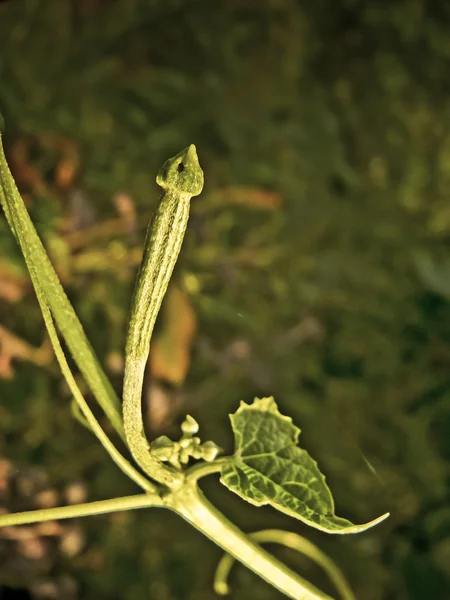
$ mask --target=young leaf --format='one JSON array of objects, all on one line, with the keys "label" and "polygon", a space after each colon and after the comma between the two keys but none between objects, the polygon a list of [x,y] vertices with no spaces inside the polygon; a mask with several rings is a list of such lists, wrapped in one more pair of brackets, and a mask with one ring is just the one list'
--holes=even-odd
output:
[{"label": "young leaf", "polygon": [[231,461],[226,463],[222,471],[221,482],[234,492],[252,504],[259,506],[267,504],[316,528],[329,533],[357,533],[375,525],[387,517],[388,513],[364,525],[356,525],[345,519],[335,515],[333,497],[317,464],[306,451],[297,446],[300,430],[292,422],[291,418],[281,415],[273,398],[256,399],[251,406],[242,402],[236,413],[230,416],[235,437],[236,451]]}]

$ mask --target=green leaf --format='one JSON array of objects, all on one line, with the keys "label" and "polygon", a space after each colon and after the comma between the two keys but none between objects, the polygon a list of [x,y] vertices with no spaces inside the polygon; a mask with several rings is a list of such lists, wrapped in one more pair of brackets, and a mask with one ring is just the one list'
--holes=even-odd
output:
[{"label": "green leaf", "polygon": [[255,400],[250,406],[242,402],[236,413],[230,416],[235,438],[236,449],[231,461],[226,463],[222,471],[221,482],[234,492],[252,504],[259,506],[269,504],[275,508],[316,528],[329,533],[357,533],[375,525],[386,518],[388,513],[364,525],[355,525],[348,520],[335,515],[333,497],[317,464],[306,451],[297,446],[300,430],[292,422],[291,418],[281,415],[273,397]]}]

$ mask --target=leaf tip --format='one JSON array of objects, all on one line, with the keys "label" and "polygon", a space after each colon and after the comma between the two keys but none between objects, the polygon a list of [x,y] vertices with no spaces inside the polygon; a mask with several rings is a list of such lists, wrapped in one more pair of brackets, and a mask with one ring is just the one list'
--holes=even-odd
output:
[{"label": "leaf tip", "polygon": [[358,525],[354,525],[344,528],[340,531],[336,532],[345,534],[350,533],[359,533],[367,530],[377,525],[388,518],[391,514],[388,512],[378,517],[373,520],[363,524]]}]

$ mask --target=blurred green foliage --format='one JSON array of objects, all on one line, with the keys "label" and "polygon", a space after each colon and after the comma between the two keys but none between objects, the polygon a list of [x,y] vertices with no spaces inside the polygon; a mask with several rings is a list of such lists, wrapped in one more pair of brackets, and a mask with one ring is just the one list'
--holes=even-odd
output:
[{"label": "blurred green foliage", "polygon": [[[8,0],[0,4],[0,108],[4,115],[10,161],[32,216],[94,346],[105,364],[123,351],[127,311],[145,225],[158,193],[154,179],[161,162],[189,143],[196,143],[206,176],[205,194],[193,202],[191,222],[177,272],[194,308],[199,325],[179,413],[192,412],[210,438],[231,449],[227,415],[242,400],[270,393],[302,429],[303,444],[318,458],[337,499],[339,512],[360,523],[390,509],[392,519],[367,533],[345,539],[307,533],[340,564],[361,600],[445,599],[449,597],[450,529],[450,318],[448,258],[450,254],[450,107],[449,102],[450,4],[408,0],[386,3],[358,0],[215,0]],[[84,551],[69,560],[61,552],[54,572],[70,573],[79,585],[79,598],[212,599],[212,571],[221,552],[171,514],[142,512],[81,521],[88,539]],[[0,381],[0,454],[19,464],[41,464],[59,487],[78,479],[87,483],[90,499],[133,492],[90,435],[71,418],[69,397],[53,362],[44,367],[17,360],[14,379]],[[36,348],[43,342],[44,328],[17,249],[2,217],[0,221],[0,287],[6,272],[23,286],[19,300],[0,295],[0,325]],[[248,531],[267,525],[299,529],[299,525],[268,510],[249,508],[208,481],[208,493]],[[137,229],[102,234],[101,225],[118,219],[116,194],[129,194],[138,212]],[[278,598],[273,590],[237,566],[233,598]],[[286,550],[279,553],[322,586],[321,574]],[[61,160],[77,167],[69,186],[61,186]],[[264,211],[255,199],[255,189],[262,198],[282,198]],[[120,391],[120,368],[110,372]],[[245,199],[233,201],[237,188]]]}]

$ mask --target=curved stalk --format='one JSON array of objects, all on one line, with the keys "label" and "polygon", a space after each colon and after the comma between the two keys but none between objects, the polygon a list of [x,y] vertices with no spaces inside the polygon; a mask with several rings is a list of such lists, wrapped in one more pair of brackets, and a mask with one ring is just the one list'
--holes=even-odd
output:
[{"label": "curved stalk", "polygon": [[188,222],[191,197],[200,194],[203,187],[203,172],[199,164],[195,146],[191,145],[164,164],[157,177],[157,182],[164,191],[148,228],[142,261],[136,281],[132,302],[126,346],[123,397],[123,420],[127,443],[136,461],[147,474],[157,481],[170,487],[180,484],[183,479],[175,470],[162,465],[150,454],[150,446],[145,434],[141,403],[142,391],[145,369],[150,349],[150,342],[155,323],[181,248]]},{"label": "curved stalk", "polygon": [[110,382],[103,370],[85,334],[82,326],[62,287],[31,220],[8,166],[2,144],[0,131],[0,203],[3,208],[9,225],[23,253],[30,274],[35,276],[33,283],[36,289],[36,281],[38,281],[42,294],[65,341],[86,382],[118,434],[124,439],[125,435],[119,409],[120,403]]},{"label": "curved stalk", "polygon": [[158,488],[135,469],[125,457],[120,452],[106,434],[97,420],[81,392],[71,371],[62,348],[60,344],[50,311],[45,301],[37,279],[33,273],[31,275],[36,291],[39,303],[54,351],[62,372],[78,406],[86,420],[86,423],[121,470],[132,480],[139,486],[146,491],[156,493]]},{"label": "curved stalk", "polygon": [[[25,243],[22,249],[43,317],[54,351],[62,372],[78,406],[86,419],[89,426],[114,461],[125,474],[147,492],[156,492],[157,488],[132,466],[119,451],[111,441],[98,422],[80,390],[67,362],[65,354],[60,343],[54,323],[54,318],[49,304],[48,297],[42,285],[33,260],[32,251]],[[12,223],[21,219],[14,203],[9,206],[2,186],[0,183],[0,201],[9,211],[8,215]]]},{"label": "curved stalk", "polygon": [[290,598],[296,600],[331,600],[330,596],[322,592],[306,581],[254,542],[209,503],[199,489],[186,485],[178,492],[173,494],[166,499],[167,505],[223,549],[280,591]]}]

